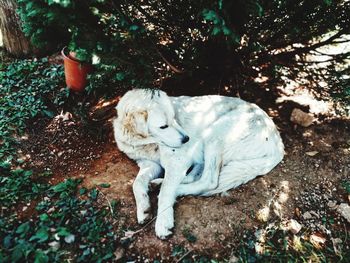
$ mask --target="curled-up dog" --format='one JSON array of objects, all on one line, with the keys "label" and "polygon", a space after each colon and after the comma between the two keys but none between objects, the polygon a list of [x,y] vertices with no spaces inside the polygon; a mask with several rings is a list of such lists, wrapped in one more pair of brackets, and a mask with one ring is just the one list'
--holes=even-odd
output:
[{"label": "curled-up dog", "polygon": [[136,89],[128,92],[123,96],[116,108],[118,116],[113,122],[115,138],[119,149],[135,160],[140,168],[139,172],[133,184],[133,190],[137,207],[137,218],[139,223],[143,223],[149,219],[150,200],[148,194],[149,183],[165,172],[158,199],[158,210],[155,228],[158,237],[165,238],[171,234],[171,230],[174,226],[174,211],[173,206],[177,196],[193,195],[210,196],[234,188],[270,171],[283,159],[284,147],[278,131],[274,123],[264,111],[256,105],[236,98],[215,95],[194,97],[183,96],[179,97],[170,97],[164,92],[157,90],[144,90]]}]

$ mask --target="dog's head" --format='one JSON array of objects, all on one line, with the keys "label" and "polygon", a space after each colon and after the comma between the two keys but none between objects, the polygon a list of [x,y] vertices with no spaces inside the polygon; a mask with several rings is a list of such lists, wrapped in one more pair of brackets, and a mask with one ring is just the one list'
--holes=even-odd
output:
[{"label": "dog's head", "polygon": [[175,116],[175,112],[172,103],[166,93],[160,91],[156,91],[135,89],[126,93],[119,102],[117,108],[118,115],[116,124],[126,138],[128,138],[128,143],[135,145],[139,145],[151,143],[156,143],[165,145],[171,147],[179,147],[188,141],[189,139],[184,130],[177,122]]}]

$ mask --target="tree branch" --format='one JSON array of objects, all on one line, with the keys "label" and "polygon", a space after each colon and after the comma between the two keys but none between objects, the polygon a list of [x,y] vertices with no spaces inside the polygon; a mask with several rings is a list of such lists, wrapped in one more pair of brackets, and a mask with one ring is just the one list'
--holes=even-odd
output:
[{"label": "tree branch", "polygon": [[327,45],[332,44],[334,40],[338,38],[345,33],[346,33],[346,30],[347,29],[343,28],[334,35],[330,37],[324,41],[319,42],[310,46],[305,47],[301,48],[298,48],[288,52],[280,53],[275,55],[276,58],[284,58],[284,57],[288,58],[293,57],[296,55],[298,55],[303,54],[321,47]]}]

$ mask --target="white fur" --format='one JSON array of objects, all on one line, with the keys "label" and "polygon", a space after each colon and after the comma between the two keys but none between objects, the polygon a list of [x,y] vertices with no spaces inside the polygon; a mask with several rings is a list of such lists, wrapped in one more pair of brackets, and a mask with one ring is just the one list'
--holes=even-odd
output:
[{"label": "white fur", "polygon": [[[177,196],[188,195],[199,195],[208,196],[229,190],[270,171],[282,160],[284,153],[284,147],[278,131],[273,122],[264,111],[254,104],[249,103],[240,99],[221,96],[181,97],[168,97],[163,91],[140,90],[136,89],[126,93],[117,106],[118,117],[113,121],[115,138],[119,149],[138,162],[140,170],[134,182],[133,189],[136,201],[138,223],[144,223],[149,217],[148,212],[150,205],[148,194],[148,186],[151,181],[158,178],[165,169],[164,177],[158,199],[158,213],[155,227],[157,236],[163,238],[168,236],[174,226],[174,213],[173,206]],[[186,143],[186,136],[190,138]],[[191,166],[193,170],[188,174]]]}]

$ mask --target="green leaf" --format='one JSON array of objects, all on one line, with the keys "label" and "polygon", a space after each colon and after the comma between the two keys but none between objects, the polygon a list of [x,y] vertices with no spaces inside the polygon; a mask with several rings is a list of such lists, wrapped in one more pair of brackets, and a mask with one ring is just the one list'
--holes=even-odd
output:
[{"label": "green leaf", "polygon": [[98,193],[97,189],[92,189],[89,195],[92,200],[96,200],[98,195]]},{"label": "green leaf", "polygon": [[222,10],[223,8],[223,0],[219,0],[218,3],[219,10]]},{"label": "green leaf", "polygon": [[26,223],[23,223],[17,228],[16,233],[19,234],[25,234],[29,231],[30,227],[30,223],[28,222],[24,222]]},{"label": "green leaf", "polygon": [[56,232],[58,236],[61,236],[66,237],[72,234],[67,230],[68,229],[64,227],[60,227],[56,230],[58,231]]},{"label": "green leaf", "polygon": [[228,27],[224,26],[222,29],[222,30],[225,36],[226,35],[227,36],[231,34],[232,32]]},{"label": "green leaf", "polygon": [[209,21],[213,21],[213,20],[217,19],[217,15],[215,11],[213,10],[204,9],[202,13],[204,19]]},{"label": "green leaf", "polygon": [[49,220],[49,216],[45,213],[43,215],[42,213],[39,217],[41,221],[48,221]]},{"label": "green leaf", "polygon": [[84,187],[83,187],[79,189],[79,193],[80,195],[84,195],[87,191],[88,190]]},{"label": "green leaf", "polygon": [[125,79],[125,74],[123,73],[117,73],[115,76],[118,81],[121,81]]},{"label": "green leaf", "polygon": [[40,243],[47,241],[45,240],[48,240],[49,236],[49,234],[46,227],[41,227],[36,233],[36,234],[32,236],[29,240],[30,241],[38,240],[36,241]]},{"label": "green leaf", "polygon": [[17,262],[24,257],[23,248],[22,244],[19,244],[15,246],[11,254],[11,262]]},{"label": "green leaf", "polygon": [[0,162],[0,168],[6,169],[6,170],[10,168],[11,166],[10,162],[6,161],[2,162]]},{"label": "green leaf", "polygon": [[139,29],[139,26],[135,25],[131,25],[129,28],[130,31],[135,31]]},{"label": "green leaf", "polygon": [[49,261],[49,257],[41,250],[40,249],[35,252],[35,256],[34,263],[47,263]]},{"label": "green leaf", "polygon": [[324,0],[324,3],[329,6],[332,5],[332,0]]},{"label": "green leaf", "polygon": [[100,187],[105,188],[109,188],[110,186],[111,185],[107,183],[106,183],[99,184]]},{"label": "green leaf", "polygon": [[50,188],[56,193],[60,193],[68,191],[72,191],[76,189],[77,186],[80,182],[80,180],[78,180],[68,179]]},{"label": "green leaf", "polygon": [[221,28],[216,26],[213,28],[212,35],[214,35],[214,36],[219,34],[221,32]]}]

